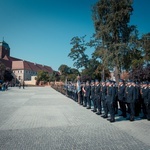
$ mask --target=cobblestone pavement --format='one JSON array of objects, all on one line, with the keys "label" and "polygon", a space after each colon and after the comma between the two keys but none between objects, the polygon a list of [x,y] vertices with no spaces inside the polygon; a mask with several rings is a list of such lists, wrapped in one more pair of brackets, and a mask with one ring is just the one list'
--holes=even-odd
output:
[{"label": "cobblestone pavement", "polygon": [[150,150],[150,122],[136,118],[136,121],[132,122],[126,120],[118,117],[116,117],[116,123],[111,123],[83,107],[78,105],[77,103],[49,87],[26,87],[25,89],[11,88],[5,92],[0,92],[0,150]]}]

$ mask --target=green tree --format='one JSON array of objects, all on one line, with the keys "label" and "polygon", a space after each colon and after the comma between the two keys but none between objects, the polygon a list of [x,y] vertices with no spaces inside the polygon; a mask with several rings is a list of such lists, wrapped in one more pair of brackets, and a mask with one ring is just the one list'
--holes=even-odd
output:
[{"label": "green tree", "polygon": [[38,84],[40,81],[44,81],[42,82],[46,83],[50,81],[50,76],[48,72],[44,71],[40,70],[42,71],[38,71],[36,81],[37,79]]},{"label": "green tree", "polygon": [[66,66],[68,65],[63,64],[57,69],[60,71],[61,75],[66,75],[70,73],[70,67]]},{"label": "green tree", "polygon": [[60,76],[58,72],[57,71],[53,71],[52,75],[51,73],[49,79],[50,82],[59,81],[60,80]]},{"label": "green tree", "polygon": [[74,36],[71,40],[71,43],[70,43],[72,46],[71,51],[68,55],[68,57],[70,57],[74,62],[75,60],[74,65],[77,69],[82,68],[82,67],[87,68],[88,57],[89,56],[85,54],[85,50],[87,49],[85,41],[85,36],[81,37],[76,36],[75,38]]},{"label": "green tree", "polygon": [[70,71],[67,77],[67,80],[74,81],[75,81],[77,76],[80,74],[78,70],[79,69],[71,68],[70,67]]},{"label": "green tree", "polygon": [[141,39],[142,51],[142,53],[144,57],[143,57],[145,62],[147,65],[150,64],[150,33],[146,33],[148,34],[144,34]]},{"label": "green tree", "polygon": [[116,69],[118,73],[116,77],[117,81],[120,77],[121,70],[124,66],[123,59],[126,54],[130,49],[128,46],[131,34],[136,30],[135,26],[129,25],[130,19],[130,14],[131,16],[133,10],[132,5],[132,0],[100,0],[94,5],[93,10],[93,19],[95,27],[96,35],[95,35],[97,39],[101,40],[101,44],[99,45],[98,50],[104,52],[99,53],[100,56],[103,57],[103,61],[106,61],[106,64],[111,65],[108,67],[112,67]]},{"label": "green tree", "polygon": [[77,75],[79,75],[79,71],[77,69],[69,67],[66,65],[64,64],[60,66],[58,70],[60,71],[60,77],[61,81],[69,80],[74,81],[75,80]]}]

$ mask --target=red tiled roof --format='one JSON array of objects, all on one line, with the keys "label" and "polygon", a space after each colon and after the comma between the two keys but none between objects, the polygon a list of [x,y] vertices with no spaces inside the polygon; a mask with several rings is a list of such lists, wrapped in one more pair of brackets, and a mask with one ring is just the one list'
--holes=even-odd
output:
[{"label": "red tiled roof", "polygon": [[33,62],[23,61],[12,61],[12,69],[20,69],[27,70],[36,71],[37,72],[41,70],[51,73],[53,72],[52,68],[48,66],[44,66],[39,64],[31,63]]},{"label": "red tiled roof", "polygon": [[20,61],[12,61],[12,70],[18,69],[16,70],[22,69],[23,70],[24,69],[24,65],[22,60]]},{"label": "red tiled roof", "polygon": [[51,67],[39,64],[33,63],[34,62],[24,61],[22,60],[14,57],[10,57],[5,55],[6,56],[2,59],[5,65],[6,66],[12,68],[14,71],[15,69],[18,70],[18,69],[27,70],[35,71],[37,72],[41,70],[51,73],[53,72],[53,69]]},{"label": "red tiled roof", "polygon": [[9,57],[11,61],[21,61],[21,59],[13,57]]}]

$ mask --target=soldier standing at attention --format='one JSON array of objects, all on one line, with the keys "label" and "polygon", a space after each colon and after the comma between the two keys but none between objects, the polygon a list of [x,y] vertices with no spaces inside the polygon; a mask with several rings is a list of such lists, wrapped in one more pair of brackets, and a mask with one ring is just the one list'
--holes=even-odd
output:
[{"label": "soldier standing at attention", "polygon": [[142,115],[141,119],[146,119],[147,118],[146,115],[147,111],[146,113],[146,107],[144,102],[143,95],[144,86],[145,82],[143,82],[140,87],[141,101],[141,105],[143,116]]},{"label": "soldier standing at attention", "polygon": [[114,81],[112,81],[112,84],[115,95],[114,96],[114,101],[113,99],[114,103],[115,114],[118,114],[118,87],[116,86],[116,82]]},{"label": "soldier standing at attention", "polygon": [[97,108],[97,114],[96,112],[97,115],[101,115],[101,101],[100,97],[101,99],[100,94],[100,85],[98,80],[96,80],[95,83],[95,97],[96,107],[94,108]]},{"label": "soldier standing at attention", "polygon": [[104,115],[101,116],[104,118],[108,118],[108,107],[106,102],[107,88],[105,82],[106,81],[102,81],[101,92],[101,98],[102,104],[104,111]]},{"label": "soldier standing at attention", "polygon": [[120,116],[124,116],[122,117],[126,118],[126,110],[125,97],[125,88],[124,81],[120,79],[119,81],[118,88],[118,97],[119,103],[122,113]]},{"label": "soldier standing at attention", "polygon": [[[147,83],[149,82],[144,82],[143,85],[142,93],[140,94],[142,94],[142,98],[143,98],[146,109],[146,116],[149,122],[150,120],[150,84]],[[148,85],[149,85],[149,86],[148,87]]]},{"label": "soldier standing at attention", "polygon": [[136,96],[135,109],[135,116],[138,117],[141,110],[140,99],[140,87],[138,82],[136,82],[135,85],[136,92]]},{"label": "soldier standing at attention", "polygon": [[95,80],[94,91],[93,105],[94,107],[93,112],[97,112],[97,108],[96,101],[99,97],[99,95],[98,94],[100,89],[99,82],[98,80]]},{"label": "soldier standing at attention", "polygon": [[115,95],[116,95],[115,91],[115,87],[113,87],[112,81],[109,80],[108,83],[107,92],[107,96],[106,100],[107,100],[108,107],[110,114],[110,119],[108,119],[111,123],[114,122],[115,122],[115,107],[114,109],[115,101]]},{"label": "soldier standing at attention", "polygon": [[129,120],[130,118],[130,121],[134,121],[135,111],[135,106],[136,94],[136,90],[134,85],[136,84],[132,81],[130,81],[129,80],[128,85],[126,88],[126,100],[128,108],[130,111],[129,110],[130,116]]},{"label": "soldier standing at attention", "polygon": [[[93,103],[94,106],[94,102],[95,89],[95,85],[93,80],[91,81],[90,90],[90,101],[92,101]],[[94,111],[94,110],[95,109],[91,110]]]},{"label": "soldier standing at attention", "polygon": [[[88,109],[92,108],[91,107],[90,93],[90,85],[88,80],[86,83],[85,89],[86,93],[86,101],[88,104],[87,110]],[[87,107],[87,104],[86,105]]]}]

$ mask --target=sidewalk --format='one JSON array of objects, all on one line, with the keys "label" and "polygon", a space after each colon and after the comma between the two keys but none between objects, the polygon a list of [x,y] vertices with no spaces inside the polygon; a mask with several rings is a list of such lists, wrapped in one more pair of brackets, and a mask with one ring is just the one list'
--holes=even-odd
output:
[{"label": "sidewalk", "polygon": [[5,92],[0,92],[0,150],[150,150],[150,123],[146,120],[138,120],[131,122],[121,118],[117,117],[115,123],[111,123],[97,115],[90,110],[78,105],[77,103],[65,96],[57,92],[53,89],[49,87],[26,87],[25,89],[21,89],[14,87]]}]

